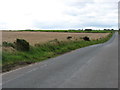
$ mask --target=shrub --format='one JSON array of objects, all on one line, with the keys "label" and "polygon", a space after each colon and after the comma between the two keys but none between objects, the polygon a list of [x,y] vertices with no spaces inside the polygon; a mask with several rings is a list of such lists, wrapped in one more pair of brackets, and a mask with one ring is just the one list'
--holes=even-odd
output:
[{"label": "shrub", "polygon": [[92,31],[92,29],[85,29],[85,31]]},{"label": "shrub", "polygon": [[88,41],[90,41],[89,37],[85,36],[84,38],[83,36],[83,40]]},{"label": "shrub", "polygon": [[54,39],[54,41],[56,44],[60,44],[60,41],[58,39]]},{"label": "shrub", "polygon": [[30,50],[30,46],[28,42],[26,40],[22,39],[16,39],[16,42],[14,42],[15,44],[15,48],[20,51],[29,51]]},{"label": "shrub", "polygon": [[72,37],[73,36],[69,36],[66,38],[70,40]]},{"label": "shrub", "polygon": [[4,41],[2,44],[4,47],[13,47],[14,48],[15,47],[14,43]]}]

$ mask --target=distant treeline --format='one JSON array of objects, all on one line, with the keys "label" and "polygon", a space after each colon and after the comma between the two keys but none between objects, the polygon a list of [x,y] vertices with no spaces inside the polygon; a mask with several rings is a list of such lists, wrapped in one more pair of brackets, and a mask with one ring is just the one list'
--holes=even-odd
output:
[{"label": "distant treeline", "polygon": [[88,31],[90,30],[86,31],[88,30],[17,30],[20,31],[27,31],[40,32],[64,32],[77,33],[110,33],[115,31],[112,30],[94,30]]}]

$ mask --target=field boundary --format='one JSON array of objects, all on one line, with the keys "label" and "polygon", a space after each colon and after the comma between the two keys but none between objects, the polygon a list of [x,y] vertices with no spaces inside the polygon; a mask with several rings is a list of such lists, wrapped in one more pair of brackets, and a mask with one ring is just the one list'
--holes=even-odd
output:
[{"label": "field boundary", "polygon": [[112,37],[113,33],[111,33],[105,38],[101,38],[100,40],[84,41],[78,41],[62,42],[56,41],[55,40],[56,44],[52,44],[48,43],[41,45],[39,45],[35,47],[31,47],[31,51],[27,52],[22,52],[18,51],[14,53],[7,52],[3,52],[3,63],[2,67],[3,71],[1,72],[6,72],[14,69],[19,68],[22,66],[24,66],[34,63],[42,61],[48,59],[52,58],[70,51],[75,50],[79,48],[80,48],[92,45],[97,44],[103,43],[107,41]]},{"label": "field boundary", "polygon": [[[28,32],[26,31],[35,32],[62,32],[75,33],[111,33],[115,31],[109,30],[94,30],[90,31],[80,30],[16,30],[18,31],[22,31],[20,32],[24,31]],[[14,29],[14,31],[15,31],[15,30]]]}]

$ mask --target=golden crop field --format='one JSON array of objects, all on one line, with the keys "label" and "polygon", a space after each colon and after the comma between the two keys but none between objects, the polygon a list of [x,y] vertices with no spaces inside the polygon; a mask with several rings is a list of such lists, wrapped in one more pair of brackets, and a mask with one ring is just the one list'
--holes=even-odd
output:
[{"label": "golden crop field", "polygon": [[23,32],[19,31],[15,32],[11,31],[13,32],[9,31],[3,31],[2,34],[2,41],[13,42],[18,38],[20,39],[24,39],[28,41],[31,45],[34,45],[38,43],[44,43],[52,40],[57,39],[60,41],[66,41],[68,36],[70,36],[72,37],[71,41],[72,40],[80,39],[82,37],[87,36],[91,39],[94,40],[92,39],[97,39],[105,37],[110,33],[72,33],[58,32],[29,32],[21,31]]}]

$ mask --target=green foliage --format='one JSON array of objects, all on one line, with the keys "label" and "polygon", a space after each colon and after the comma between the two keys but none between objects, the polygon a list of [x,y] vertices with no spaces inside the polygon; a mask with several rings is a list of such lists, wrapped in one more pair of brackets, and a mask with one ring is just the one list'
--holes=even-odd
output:
[{"label": "green foliage", "polygon": [[92,29],[85,29],[85,31],[92,31]]},{"label": "green foliage", "polygon": [[15,45],[14,43],[4,41],[2,44],[4,47],[13,47],[14,49]]},{"label": "green foliage", "polygon": [[90,41],[89,37],[85,36],[84,38],[83,36],[83,40],[88,41]]},{"label": "green foliage", "polygon": [[68,36],[67,38],[69,41],[72,37],[73,36]]},{"label": "green foliage", "polygon": [[20,51],[29,51],[30,50],[30,46],[28,42],[26,40],[22,39],[16,39],[15,46],[16,49]]},{"label": "green foliage", "polygon": [[76,33],[111,33],[115,31],[110,30],[112,31],[108,30],[110,31],[101,30],[97,30],[87,31],[83,30],[85,31],[81,30],[17,30],[20,31],[25,31],[38,32],[63,32]]},{"label": "green foliage", "polygon": [[[71,41],[73,40],[65,41],[59,41],[56,39],[55,38],[54,43],[50,43],[50,42],[43,44],[38,44],[35,46],[31,46],[30,50],[27,52],[18,51],[16,52],[7,52],[3,51],[2,58],[2,62],[3,60],[2,64],[3,68],[2,68],[4,73],[4,71],[8,71],[15,67],[15,66],[28,64],[38,62],[49,58],[54,57],[59,55],[70,51],[73,50],[83,47],[84,47],[95,44],[103,43],[110,39],[112,35],[112,32],[111,34],[106,37],[107,38],[102,38],[98,40],[92,40],[88,42],[84,41],[85,40],[79,41],[80,40],[76,41]],[[19,42],[25,42],[23,41],[25,40],[21,41]]]},{"label": "green foliage", "polygon": [[119,29],[118,34],[120,34],[120,30]]}]

